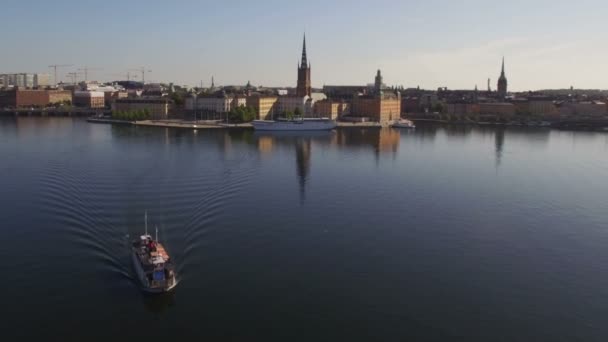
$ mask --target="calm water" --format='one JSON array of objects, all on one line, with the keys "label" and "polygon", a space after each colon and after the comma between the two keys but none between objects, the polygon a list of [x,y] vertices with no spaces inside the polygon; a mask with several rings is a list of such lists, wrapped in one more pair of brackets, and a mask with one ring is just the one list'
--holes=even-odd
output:
[{"label": "calm water", "polygon": [[[249,132],[203,132],[97,125],[77,119],[5,118],[0,120],[0,255],[2,259],[2,334],[12,340],[60,336],[73,340],[176,337],[213,341],[452,341],[606,341],[608,330],[608,135],[596,133],[422,126],[414,132],[389,130],[347,130],[325,134],[259,135]],[[142,232],[144,210],[179,265],[181,281],[174,295],[150,298],[141,294],[133,277],[127,246],[128,237]]]}]

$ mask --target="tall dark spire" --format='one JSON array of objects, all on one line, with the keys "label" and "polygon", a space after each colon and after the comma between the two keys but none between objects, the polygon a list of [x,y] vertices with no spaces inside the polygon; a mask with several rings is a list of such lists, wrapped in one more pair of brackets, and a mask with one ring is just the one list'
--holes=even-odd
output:
[{"label": "tall dark spire", "polygon": [[311,81],[311,68],[309,63],[307,59],[306,42],[306,38],[304,33],[302,56],[301,63],[298,67],[298,79],[296,92],[297,96],[311,96],[312,92]]},{"label": "tall dark spire", "polygon": [[306,47],[306,38],[304,33],[303,44],[303,46],[301,63],[301,67],[303,67],[303,68],[308,66],[307,56]]},{"label": "tall dark spire", "polygon": [[498,97],[502,99],[506,98],[507,95],[508,83],[505,73],[504,59],[504,55],[502,61],[501,74],[498,80],[497,89]]}]

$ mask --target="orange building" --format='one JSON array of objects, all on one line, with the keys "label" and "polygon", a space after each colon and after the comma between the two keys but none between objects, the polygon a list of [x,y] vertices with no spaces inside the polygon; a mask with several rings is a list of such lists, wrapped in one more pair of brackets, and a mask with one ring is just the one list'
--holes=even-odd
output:
[{"label": "orange building", "polygon": [[399,93],[391,93],[389,94],[381,94],[373,96],[356,96],[353,98],[352,111],[351,116],[368,117],[370,120],[382,123],[386,123],[400,118],[401,108],[401,97]]}]

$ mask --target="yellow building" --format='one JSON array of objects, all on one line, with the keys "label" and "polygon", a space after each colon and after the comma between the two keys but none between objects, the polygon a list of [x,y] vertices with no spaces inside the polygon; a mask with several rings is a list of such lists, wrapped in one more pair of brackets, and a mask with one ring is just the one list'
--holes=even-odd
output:
[{"label": "yellow building", "polygon": [[319,117],[326,117],[335,120],[344,115],[350,114],[350,104],[344,101],[334,101],[326,99],[315,103],[314,107],[315,114]]},{"label": "yellow building", "polygon": [[264,120],[271,120],[275,112],[276,104],[277,106],[278,96],[256,95],[258,94],[247,97],[246,101],[246,105],[255,109],[257,114],[257,119]]}]

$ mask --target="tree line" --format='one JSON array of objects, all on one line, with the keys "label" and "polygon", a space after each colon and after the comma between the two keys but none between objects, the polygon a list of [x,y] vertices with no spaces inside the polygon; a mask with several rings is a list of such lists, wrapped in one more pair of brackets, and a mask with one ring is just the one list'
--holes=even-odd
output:
[{"label": "tree line", "polygon": [[242,105],[237,107],[233,107],[228,114],[229,120],[233,122],[249,122],[255,120],[257,113],[255,108],[247,106]]},{"label": "tree line", "polygon": [[150,119],[151,115],[150,109],[143,109],[135,110],[137,109],[129,110],[116,110],[112,112],[112,119],[130,121],[135,121],[146,120]]}]

